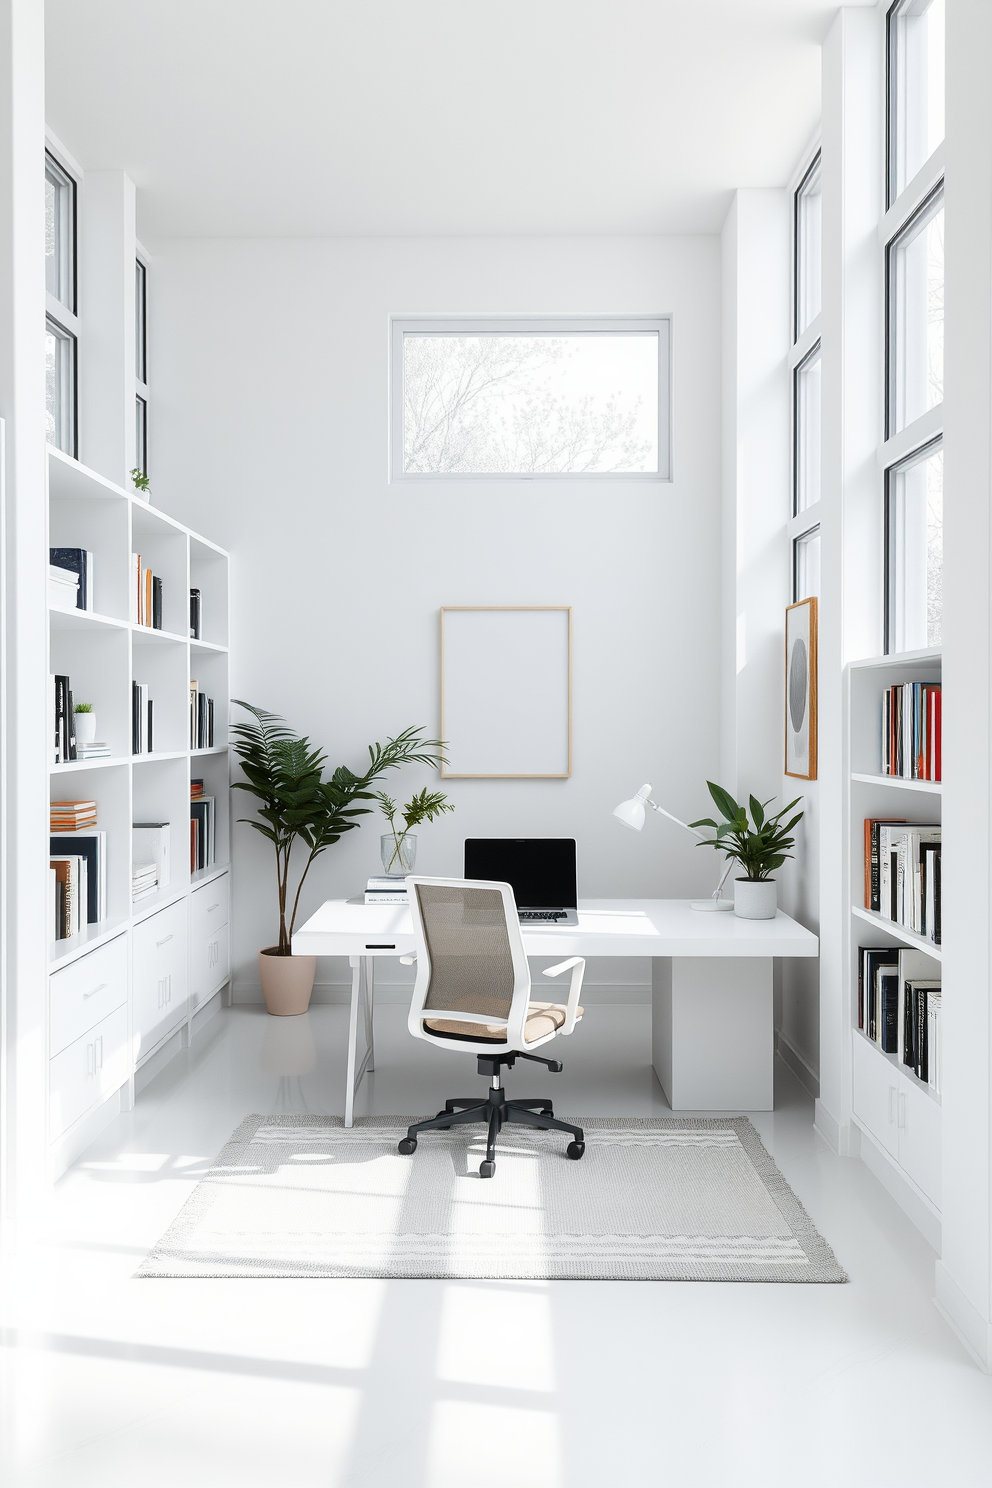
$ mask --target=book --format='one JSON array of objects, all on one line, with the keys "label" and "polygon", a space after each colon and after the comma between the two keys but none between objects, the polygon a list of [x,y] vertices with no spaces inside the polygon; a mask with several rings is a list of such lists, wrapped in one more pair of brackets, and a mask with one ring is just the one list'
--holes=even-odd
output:
[{"label": "book", "polygon": [[158,887],[163,888],[169,886],[171,879],[171,831],[169,822],[135,822],[132,828],[132,855],[135,860],[154,863]]},{"label": "book", "polygon": [[406,892],[406,875],[373,875],[368,880],[366,886],[367,892],[399,889]]},{"label": "book", "polygon": [[199,685],[195,680],[190,681],[190,749],[214,748],[214,704],[212,699],[199,689]]},{"label": "book", "polygon": [[883,825],[904,824],[905,819],[890,819],[865,819],[864,825],[865,839],[865,908],[879,912],[880,898],[880,829]]},{"label": "book", "polygon": [[50,552],[50,564],[72,574],[77,585],[76,606],[81,610],[94,611],[94,561],[92,552],[81,548],[69,547],[51,547]]},{"label": "book", "polygon": [[95,824],[97,817],[97,804],[95,800],[83,801],[50,801],[50,830],[72,831]]},{"label": "book", "polygon": [[151,604],[151,624],[153,628],[163,629],[163,585],[161,577],[152,575]]},{"label": "book", "polygon": [[942,692],[940,684],[931,682],[908,682],[885,688],[882,699],[882,774],[909,779],[941,781],[941,741]]},{"label": "book", "polygon": [[132,753],[137,754],[151,752],[151,741],[149,735],[149,725],[153,716],[150,711],[149,689],[147,685],[132,681]]},{"label": "book", "polygon": [[97,923],[106,917],[107,886],[106,873],[106,832],[99,830],[77,832],[71,836],[60,834],[50,836],[50,853],[52,857],[71,855],[85,859],[87,871],[86,878],[85,923]]},{"label": "book", "polygon": [[137,553],[131,553],[131,618],[133,622],[139,625],[143,623],[142,613],[143,609],[141,582],[141,555]]},{"label": "book", "polygon": [[48,603],[50,608],[62,611],[74,611],[79,608],[79,586],[75,574],[50,564],[48,578]]},{"label": "book", "polygon": [[84,760],[96,758],[111,757],[111,750],[108,744],[98,741],[93,741],[87,744],[77,745],[77,757]]},{"label": "book", "polygon": [[928,1084],[937,1094],[941,1094],[940,1066],[941,1062],[941,1022],[940,1018],[941,1002],[941,990],[939,986],[927,989],[927,1012]]},{"label": "book", "polygon": [[73,702],[69,676],[65,674],[55,674],[51,677],[52,693],[49,715],[54,734],[55,763],[65,763],[77,759],[76,749]]},{"label": "book", "polygon": [[858,956],[858,1027],[863,1030],[868,1038],[878,1042],[878,1024],[877,974],[881,970],[898,973],[899,969],[898,952],[894,947],[859,947]]},{"label": "book", "polygon": [[201,639],[201,592],[199,588],[190,588],[190,599],[189,632],[190,638]]},{"label": "book", "polygon": [[884,1053],[898,1054],[899,1042],[899,968],[897,964],[893,966],[879,966],[876,972],[876,1040]]},{"label": "book", "polygon": [[79,933],[87,923],[88,884],[87,863],[86,858],[76,855],[51,857],[49,866],[55,868],[58,880],[64,884],[65,904],[63,920],[64,934],[58,938],[70,938]]},{"label": "book", "polygon": [[375,891],[366,891],[364,898],[364,904],[391,904],[403,907],[409,903],[408,896],[405,892]]},{"label": "book", "polygon": [[190,789],[191,799],[201,797],[204,792],[204,782],[202,778],[191,778],[190,785]]},{"label": "book", "polygon": [[203,796],[191,801],[190,809],[191,821],[197,827],[195,839],[191,838],[191,872],[200,871],[213,865],[215,861],[215,798],[211,796]]}]

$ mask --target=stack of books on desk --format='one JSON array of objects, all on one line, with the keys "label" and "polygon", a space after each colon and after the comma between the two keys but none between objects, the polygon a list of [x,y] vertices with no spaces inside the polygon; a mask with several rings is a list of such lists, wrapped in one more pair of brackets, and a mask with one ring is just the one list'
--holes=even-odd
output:
[{"label": "stack of books on desk", "polygon": [[403,876],[389,875],[370,876],[367,884],[364,899],[365,904],[394,904],[402,907],[408,903],[405,879]]}]

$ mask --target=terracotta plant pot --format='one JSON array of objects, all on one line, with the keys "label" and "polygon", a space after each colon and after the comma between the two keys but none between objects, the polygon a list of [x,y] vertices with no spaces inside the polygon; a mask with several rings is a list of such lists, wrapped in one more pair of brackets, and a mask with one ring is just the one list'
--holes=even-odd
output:
[{"label": "terracotta plant pot", "polygon": [[776,881],[771,879],[757,881],[737,877],[735,881],[734,904],[734,912],[739,917],[749,919],[775,919],[777,907],[777,888]]},{"label": "terracotta plant pot", "polygon": [[265,1003],[268,1013],[279,1016],[296,1016],[308,1010],[316,969],[316,956],[279,956],[277,947],[268,947],[259,952],[259,969]]}]

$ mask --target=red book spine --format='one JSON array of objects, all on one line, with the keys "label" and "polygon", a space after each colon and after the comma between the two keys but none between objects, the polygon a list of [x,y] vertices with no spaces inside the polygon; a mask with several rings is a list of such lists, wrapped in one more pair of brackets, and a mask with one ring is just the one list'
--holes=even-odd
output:
[{"label": "red book spine", "polygon": [[935,735],[934,758],[935,771],[934,778],[937,782],[942,780],[942,749],[941,745],[942,723],[942,691],[939,687],[935,692]]}]

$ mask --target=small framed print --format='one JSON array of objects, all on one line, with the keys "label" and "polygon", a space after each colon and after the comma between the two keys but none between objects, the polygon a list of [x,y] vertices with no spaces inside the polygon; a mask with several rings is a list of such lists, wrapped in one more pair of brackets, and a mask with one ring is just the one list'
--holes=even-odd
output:
[{"label": "small framed print", "polygon": [[786,666],[785,691],[785,775],[811,780],[817,777],[817,598],[810,597],[788,607],[786,611],[785,644]]}]

